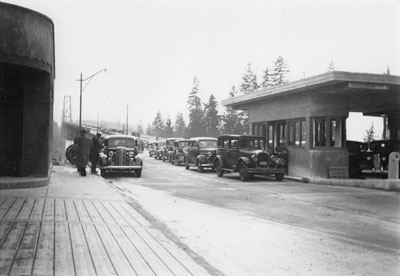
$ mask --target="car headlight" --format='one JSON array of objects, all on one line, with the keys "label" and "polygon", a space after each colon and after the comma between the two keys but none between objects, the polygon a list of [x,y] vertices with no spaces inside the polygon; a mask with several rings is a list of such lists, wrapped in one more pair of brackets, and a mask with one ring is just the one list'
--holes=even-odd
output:
[{"label": "car headlight", "polygon": [[108,153],[109,157],[115,156],[113,155],[115,154],[114,151],[109,151]]},{"label": "car headlight", "polygon": [[368,161],[371,160],[371,156],[367,156],[367,159]]},{"label": "car headlight", "polygon": [[258,156],[256,155],[252,155],[251,158],[253,161],[257,162],[258,160]]},{"label": "car headlight", "polygon": [[386,156],[382,157],[382,161],[386,161],[386,157],[384,157]]},{"label": "car headlight", "polygon": [[128,154],[128,155],[130,158],[134,157],[134,152],[133,151],[129,151]]}]

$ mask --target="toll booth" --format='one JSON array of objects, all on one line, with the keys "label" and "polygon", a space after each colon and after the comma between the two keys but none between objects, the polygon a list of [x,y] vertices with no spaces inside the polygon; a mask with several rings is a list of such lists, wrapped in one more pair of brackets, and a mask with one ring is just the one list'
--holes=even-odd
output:
[{"label": "toll booth", "polygon": [[288,149],[288,175],[299,177],[309,177],[330,178],[330,169],[339,168],[348,169],[349,159],[349,152],[346,146],[346,120],[351,112],[361,112],[365,115],[378,116],[383,116],[387,118],[388,135],[391,140],[400,140],[400,76],[331,71],[323,74],[256,91],[224,100],[222,104],[239,110],[248,110],[250,134],[265,136],[267,149],[271,151],[283,146]]}]

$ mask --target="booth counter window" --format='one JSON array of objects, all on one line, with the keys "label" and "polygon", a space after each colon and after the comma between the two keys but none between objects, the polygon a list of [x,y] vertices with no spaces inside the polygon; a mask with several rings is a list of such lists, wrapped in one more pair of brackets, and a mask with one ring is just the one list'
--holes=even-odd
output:
[{"label": "booth counter window", "polygon": [[306,145],[306,123],[304,118],[299,118],[301,119],[288,120],[288,146],[295,147],[305,147]]},{"label": "booth counter window", "polygon": [[323,118],[312,118],[312,147],[335,147],[339,148],[343,147],[344,143],[344,134],[345,120],[342,118],[334,118],[327,117]]}]

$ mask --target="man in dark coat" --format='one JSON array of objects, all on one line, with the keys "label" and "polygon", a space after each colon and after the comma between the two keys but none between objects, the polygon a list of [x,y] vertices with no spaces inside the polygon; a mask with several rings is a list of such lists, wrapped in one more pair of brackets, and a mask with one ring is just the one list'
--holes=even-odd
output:
[{"label": "man in dark coat", "polygon": [[80,136],[76,139],[76,143],[78,146],[78,150],[77,167],[81,176],[86,176],[86,167],[88,163],[89,159],[90,152],[92,147],[92,142],[90,138],[86,136],[86,130],[81,128],[80,132]]},{"label": "man in dark coat", "polygon": [[102,144],[100,138],[101,138],[101,134],[97,132],[96,136],[92,137],[92,147],[90,153],[90,157],[89,161],[91,162],[91,173],[97,173],[97,170],[96,170],[98,163],[99,157],[99,153],[102,147]]}]

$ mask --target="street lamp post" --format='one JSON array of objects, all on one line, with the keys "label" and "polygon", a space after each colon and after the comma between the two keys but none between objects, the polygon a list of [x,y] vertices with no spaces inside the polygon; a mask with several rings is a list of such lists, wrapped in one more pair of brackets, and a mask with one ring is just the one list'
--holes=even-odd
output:
[{"label": "street lamp post", "polygon": [[79,130],[81,130],[82,108],[82,93],[84,89],[89,83],[84,87],[82,87],[84,81],[90,80],[95,76],[101,72],[106,72],[106,68],[99,71],[87,78],[83,79],[82,72],[78,81],[80,81],[80,104],[79,121]]}]

